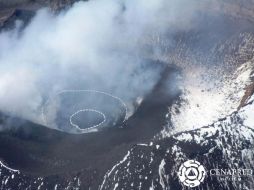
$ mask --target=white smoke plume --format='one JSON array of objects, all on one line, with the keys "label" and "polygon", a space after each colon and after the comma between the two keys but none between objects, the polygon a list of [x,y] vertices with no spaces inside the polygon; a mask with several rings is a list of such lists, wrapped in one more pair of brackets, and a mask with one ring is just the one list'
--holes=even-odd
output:
[{"label": "white smoke plume", "polygon": [[[164,36],[170,40],[170,32],[187,29],[194,24],[196,1],[182,0],[92,0],[87,2],[77,2],[71,8],[56,15],[45,9],[39,10],[30,23],[21,31],[19,23],[15,29],[0,33],[0,110],[9,113],[19,116],[37,123],[43,123],[41,116],[41,111],[46,100],[53,94],[64,89],[93,89],[112,93],[127,102],[132,101],[147,94],[157,82],[160,76],[160,71],[159,67],[149,65],[144,57],[147,53],[145,48],[146,40],[154,36]],[[155,54],[161,51],[158,46],[152,46],[148,43]]]}]

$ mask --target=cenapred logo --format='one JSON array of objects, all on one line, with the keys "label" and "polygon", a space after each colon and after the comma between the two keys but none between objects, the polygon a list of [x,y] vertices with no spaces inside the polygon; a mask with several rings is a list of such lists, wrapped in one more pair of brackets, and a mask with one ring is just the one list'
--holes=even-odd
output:
[{"label": "cenapred logo", "polygon": [[178,174],[180,181],[186,186],[191,187],[195,187],[200,185],[204,180],[206,173],[205,168],[197,161],[193,160],[189,160],[185,162],[180,166]]}]

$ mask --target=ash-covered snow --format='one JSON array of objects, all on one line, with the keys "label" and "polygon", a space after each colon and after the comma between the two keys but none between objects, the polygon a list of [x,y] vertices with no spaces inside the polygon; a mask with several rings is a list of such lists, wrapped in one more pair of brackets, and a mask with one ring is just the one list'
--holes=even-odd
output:
[{"label": "ash-covered snow", "polygon": [[[247,126],[253,129],[254,129],[254,108],[252,107],[246,106],[248,107],[244,107],[239,113],[239,116],[240,114],[243,119],[244,117],[243,121],[243,125]],[[253,97],[254,97],[253,95],[252,98],[251,102],[253,102],[254,101]]]},{"label": "ash-covered snow", "polygon": [[[217,66],[213,67],[209,65],[194,65],[192,70],[189,68],[183,71],[182,86],[182,94],[179,101],[169,108],[169,113],[167,116],[170,123],[169,129],[173,126],[173,131],[171,128],[169,134],[167,129],[161,133],[163,137],[167,136],[177,132],[186,131],[199,128],[213,123],[220,118],[222,118],[232,113],[238,109],[245,94],[246,88],[249,85],[253,82],[254,60],[252,57],[249,61],[246,57],[246,62],[237,66],[237,62],[233,64],[231,59],[227,59],[222,65],[226,66],[230,63],[236,67],[227,72],[224,71],[228,68],[221,68],[221,66]],[[249,34],[240,34],[242,40],[248,38],[245,43],[248,45],[253,45],[254,36]],[[239,55],[246,56],[245,49],[247,47],[240,44],[238,51]],[[235,62],[239,61],[235,58]]]},{"label": "ash-covered snow", "polygon": [[[106,190],[111,189],[117,185],[116,189],[139,189],[143,190],[152,189],[160,190],[179,189],[189,189],[182,185],[178,178],[177,173],[180,166],[185,160],[193,159],[198,161],[205,166],[206,169],[220,168],[227,169],[238,169],[236,168],[254,169],[253,159],[254,157],[254,133],[253,122],[247,123],[248,116],[254,115],[254,102],[250,101],[246,106],[226,117],[221,119],[210,125],[201,128],[180,133],[157,141],[147,146],[137,145],[129,152],[121,163],[113,167],[105,177],[101,189]],[[200,190],[218,189],[229,190],[252,190],[254,187],[254,178],[251,176],[242,178],[241,181],[223,180],[219,178],[208,176],[202,184],[197,188]],[[250,98],[253,99],[254,95]]]},{"label": "ash-covered snow", "polygon": [[69,179],[65,179],[55,175],[44,177],[35,177],[27,175],[17,170],[9,168],[9,167],[0,162],[0,189],[3,190],[44,190],[48,189],[61,190],[65,190],[63,189],[70,190],[79,190],[81,186],[81,184],[78,176]]}]

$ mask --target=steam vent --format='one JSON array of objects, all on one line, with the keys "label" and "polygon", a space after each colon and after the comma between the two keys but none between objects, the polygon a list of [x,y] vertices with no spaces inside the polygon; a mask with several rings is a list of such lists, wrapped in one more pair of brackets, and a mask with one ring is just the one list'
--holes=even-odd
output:
[{"label": "steam vent", "polygon": [[0,190],[190,190],[254,190],[254,184],[254,0],[146,0],[0,0]]}]

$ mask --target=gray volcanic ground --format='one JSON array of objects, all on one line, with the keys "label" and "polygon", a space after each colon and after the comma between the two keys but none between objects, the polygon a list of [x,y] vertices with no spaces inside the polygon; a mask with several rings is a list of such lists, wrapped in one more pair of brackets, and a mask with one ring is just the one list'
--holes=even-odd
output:
[{"label": "gray volcanic ground", "polygon": [[[179,181],[177,174],[179,167],[184,161],[192,159],[199,161],[208,169],[217,167],[254,169],[253,133],[254,125],[253,117],[254,67],[253,58],[254,38],[253,25],[254,5],[252,1],[214,1],[200,2],[192,0],[113,1],[109,0],[79,1],[58,0],[54,1],[0,1],[0,111],[0,162],[0,189],[65,189],[146,190],[189,189]],[[254,189],[253,176],[236,181],[226,181],[208,176],[200,186],[193,189]]]}]

